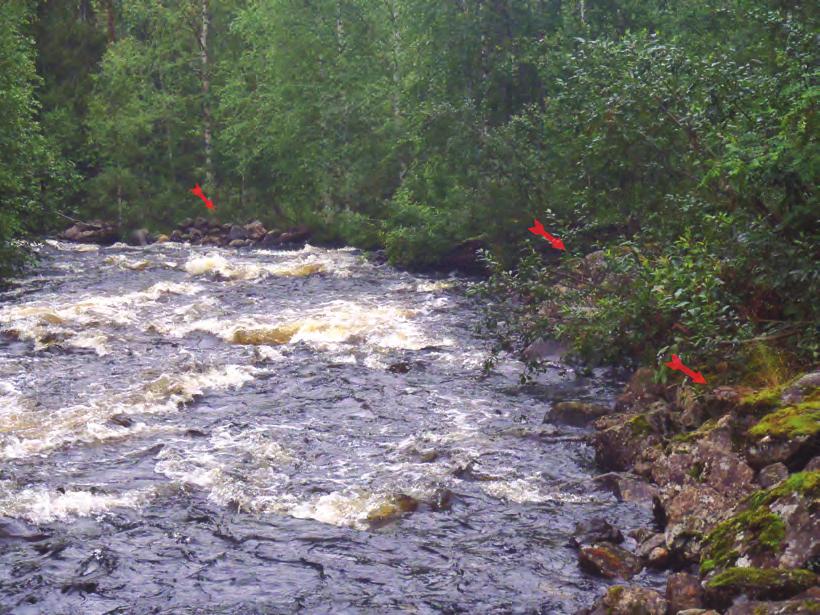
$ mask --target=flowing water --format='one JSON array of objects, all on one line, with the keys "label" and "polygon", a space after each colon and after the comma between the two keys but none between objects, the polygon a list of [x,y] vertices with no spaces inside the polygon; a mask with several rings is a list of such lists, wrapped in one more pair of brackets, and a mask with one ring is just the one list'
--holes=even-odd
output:
[{"label": "flowing water", "polygon": [[558,364],[535,385],[518,385],[519,364],[506,360],[492,376],[481,377],[487,347],[474,331],[481,307],[465,293],[469,280],[415,276],[364,260],[355,250],[234,251],[165,244],[141,248],[66,245],[51,241],[40,246],[41,265],[0,297],[0,613],[569,613],[590,604],[606,583],[582,573],[567,542],[577,521],[601,514],[626,529],[648,523],[648,513],[592,488],[593,465],[580,431],[543,423],[550,398],[600,399],[610,397],[615,385],[601,373],[585,378]]}]

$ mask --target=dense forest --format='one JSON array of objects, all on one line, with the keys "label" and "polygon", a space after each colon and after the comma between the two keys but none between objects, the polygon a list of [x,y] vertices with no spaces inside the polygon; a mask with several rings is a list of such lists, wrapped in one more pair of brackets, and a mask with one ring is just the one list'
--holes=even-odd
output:
[{"label": "dense forest", "polygon": [[[480,247],[492,275],[485,289],[506,298],[503,317],[490,317],[502,347],[557,333],[592,360],[654,359],[677,350],[716,365],[730,352],[756,353],[755,361],[769,362],[768,341],[780,348],[777,361],[812,363],[817,357],[817,7],[794,0],[422,0],[21,0],[0,2],[0,263],[7,274],[26,258],[24,238],[56,230],[75,218],[111,220],[125,229],[163,230],[198,211],[188,192],[198,182],[215,201],[220,219],[310,226],[317,241],[384,250],[392,263],[413,268],[432,267],[458,244]],[[591,254],[613,274],[600,284],[571,284]],[[550,249],[526,231],[536,217],[568,245],[565,255]]]}]

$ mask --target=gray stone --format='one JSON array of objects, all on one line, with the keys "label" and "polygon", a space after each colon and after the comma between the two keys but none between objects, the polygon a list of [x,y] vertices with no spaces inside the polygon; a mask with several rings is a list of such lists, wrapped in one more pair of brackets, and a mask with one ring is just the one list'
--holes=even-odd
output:
[{"label": "gray stone", "polygon": [[758,483],[764,488],[769,488],[777,484],[788,477],[789,474],[788,469],[783,463],[779,462],[767,466],[760,470],[758,477]]}]

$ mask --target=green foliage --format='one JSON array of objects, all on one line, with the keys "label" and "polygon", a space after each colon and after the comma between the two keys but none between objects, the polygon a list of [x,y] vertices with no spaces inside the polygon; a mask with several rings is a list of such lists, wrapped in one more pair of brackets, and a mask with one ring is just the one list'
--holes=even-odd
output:
[{"label": "green foliage", "polygon": [[798,404],[780,409],[765,416],[749,430],[749,435],[760,438],[767,436],[790,438],[804,436],[812,436],[820,431],[820,402],[813,401]]}]

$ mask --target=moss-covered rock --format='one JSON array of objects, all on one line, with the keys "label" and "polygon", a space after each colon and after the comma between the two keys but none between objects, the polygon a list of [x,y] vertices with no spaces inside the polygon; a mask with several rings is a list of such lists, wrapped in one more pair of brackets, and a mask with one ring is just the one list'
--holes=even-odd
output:
[{"label": "moss-covered rock", "polygon": [[820,402],[814,401],[809,401],[782,408],[766,415],[748,431],[749,435],[755,438],[772,437],[779,438],[783,437],[794,438],[805,436],[812,436],[820,432]]},{"label": "moss-covered rock", "polygon": [[820,547],[816,538],[820,533],[820,521],[814,509],[820,486],[820,471],[798,473],[770,489],[757,491],[749,496],[735,514],[713,528],[703,540],[701,555],[701,570],[702,574],[717,573],[739,564],[757,567],[804,567],[820,554]]},{"label": "moss-covered rock", "polygon": [[598,601],[594,607],[587,612],[591,615],[666,615],[668,608],[668,603],[659,593],[653,590],[637,587],[614,586],[609,588],[606,594]]},{"label": "moss-covered rock", "polygon": [[752,599],[785,599],[790,598],[814,586],[817,582],[817,575],[809,570],[776,568],[734,567],[728,569],[713,577],[705,583],[707,604],[718,607],[725,607],[737,596],[744,595]]}]

